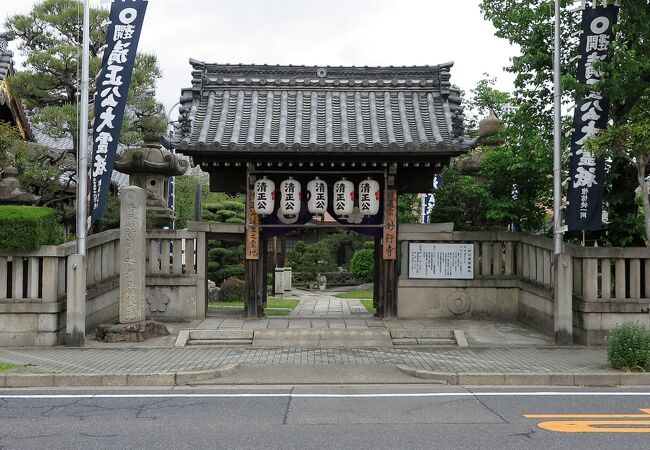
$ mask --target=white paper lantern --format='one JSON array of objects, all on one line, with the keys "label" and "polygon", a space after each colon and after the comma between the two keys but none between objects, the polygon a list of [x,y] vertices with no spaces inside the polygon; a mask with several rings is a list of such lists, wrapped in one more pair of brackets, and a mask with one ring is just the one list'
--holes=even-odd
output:
[{"label": "white paper lantern", "polygon": [[359,182],[359,189],[358,193],[359,197],[359,204],[360,212],[365,216],[371,216],[375,215],[379,212],[380,200],[380,187],[378,182],[369,178],[369,179]]},{"label": "white paper lantern", "polygon": [[254,187],[254,208],[257,214],[262,215],[269,215],[273,213],[275,204],[275,183],[266,177],[264,177],[256,181]]},{"label": "white paper lantern", "polygon": [[334,184],[334,213],[338,216],[346,216],[352,213],[354,206],[354,184],[342,177],[342,180],[338,181]]},{"label": "white paper lantern", "polygon": [[307,186],[307,191],[309,192],[308,209],[311,214],[323,214],[326,212],[328,204],[327,191],[327,183],[317,177],[315,179],[310,181]]},{"label": "white paper lantern", "polygon": [[281,197],[280,208],[280,213],[286,216],[295,216],[299,214],[301,205],[301,184],[296,180],[290,177],[290,178],[282,182],[280,187]]}]

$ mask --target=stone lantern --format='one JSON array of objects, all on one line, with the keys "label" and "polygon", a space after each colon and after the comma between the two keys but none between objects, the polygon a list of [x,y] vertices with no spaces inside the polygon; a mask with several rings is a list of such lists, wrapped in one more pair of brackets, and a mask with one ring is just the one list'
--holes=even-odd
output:
[{"label": "stone lantern", "polygon": [[503,129],[503,122],[497,118],[491,109],[490,114],[479,123],[479,147],[465,157],[459,160],[458,165],[459,170],[462,174],[474,176],[480,179],[479,174],[482,166],[482,162],[484,155],[482,148],[501,145],[505,141],[498,135]]},{"label": "stone lantern", "polygon": [[147,228],[161,228],[171,223],[175,217],[174,212],[168,207],[169,189],[170,191],[169,181],[170,177],[183,175],[189,168],[189,163],[156,144],[150,143],[140,148],[128,150],[118,157],[115,163],[115,169],[130,176],[130,185],[135,185],[145,190],[147,211],[146,215]]},{"label": "stone lantern", "polygon": [[38,203],[41,198],[23,190],[17,177],[19,173],[18,169],[12,166],[11,166],[4,169],[0,183],[0,205],[32,205]]}]

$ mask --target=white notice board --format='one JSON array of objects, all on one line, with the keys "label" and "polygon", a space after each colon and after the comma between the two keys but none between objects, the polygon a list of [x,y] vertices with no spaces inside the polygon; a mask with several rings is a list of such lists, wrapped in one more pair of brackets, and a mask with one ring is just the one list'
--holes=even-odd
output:
[{"label": "white notice board", "polygon": [[474,279],[474,244],[450,244],[428,243],[409,243],[409,273],[408,277],[412,279]]}]

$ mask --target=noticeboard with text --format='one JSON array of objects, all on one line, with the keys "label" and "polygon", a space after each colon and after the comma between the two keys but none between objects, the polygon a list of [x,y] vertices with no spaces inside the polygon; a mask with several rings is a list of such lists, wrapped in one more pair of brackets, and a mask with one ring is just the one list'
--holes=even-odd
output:
[{"label": "noticeboard with text", "polygon": [[409,246],[409,269],[408,278],[413,279],[474,279],[474,244],[450,244],[428,243],[411,243]]}]

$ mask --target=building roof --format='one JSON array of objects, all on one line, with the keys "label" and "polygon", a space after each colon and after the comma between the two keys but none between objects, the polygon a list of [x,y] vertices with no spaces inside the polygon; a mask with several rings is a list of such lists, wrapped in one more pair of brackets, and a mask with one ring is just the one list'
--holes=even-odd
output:
[{"label": "building roof", "polygon": [[0,32],[0,83],[4,81],[12,65],[13,59],[13,53],[8,47],[9,38],[7,32]]},{"label": "building roof", "polygon": [[193,70],[192,87],[182,91],[179,125],[172,143],[176,148],[189,154],[212,152],[275,150],[279,151],[302,150],[306,152],[345,152],[366,150],[382,152],[414,151],[456,153],[468,150],[475,143],[464,136],[460,92],[450,87],[450,69],[453,63],[430,66],[398,67],[326,67],[208,64],[190,59]]}]

